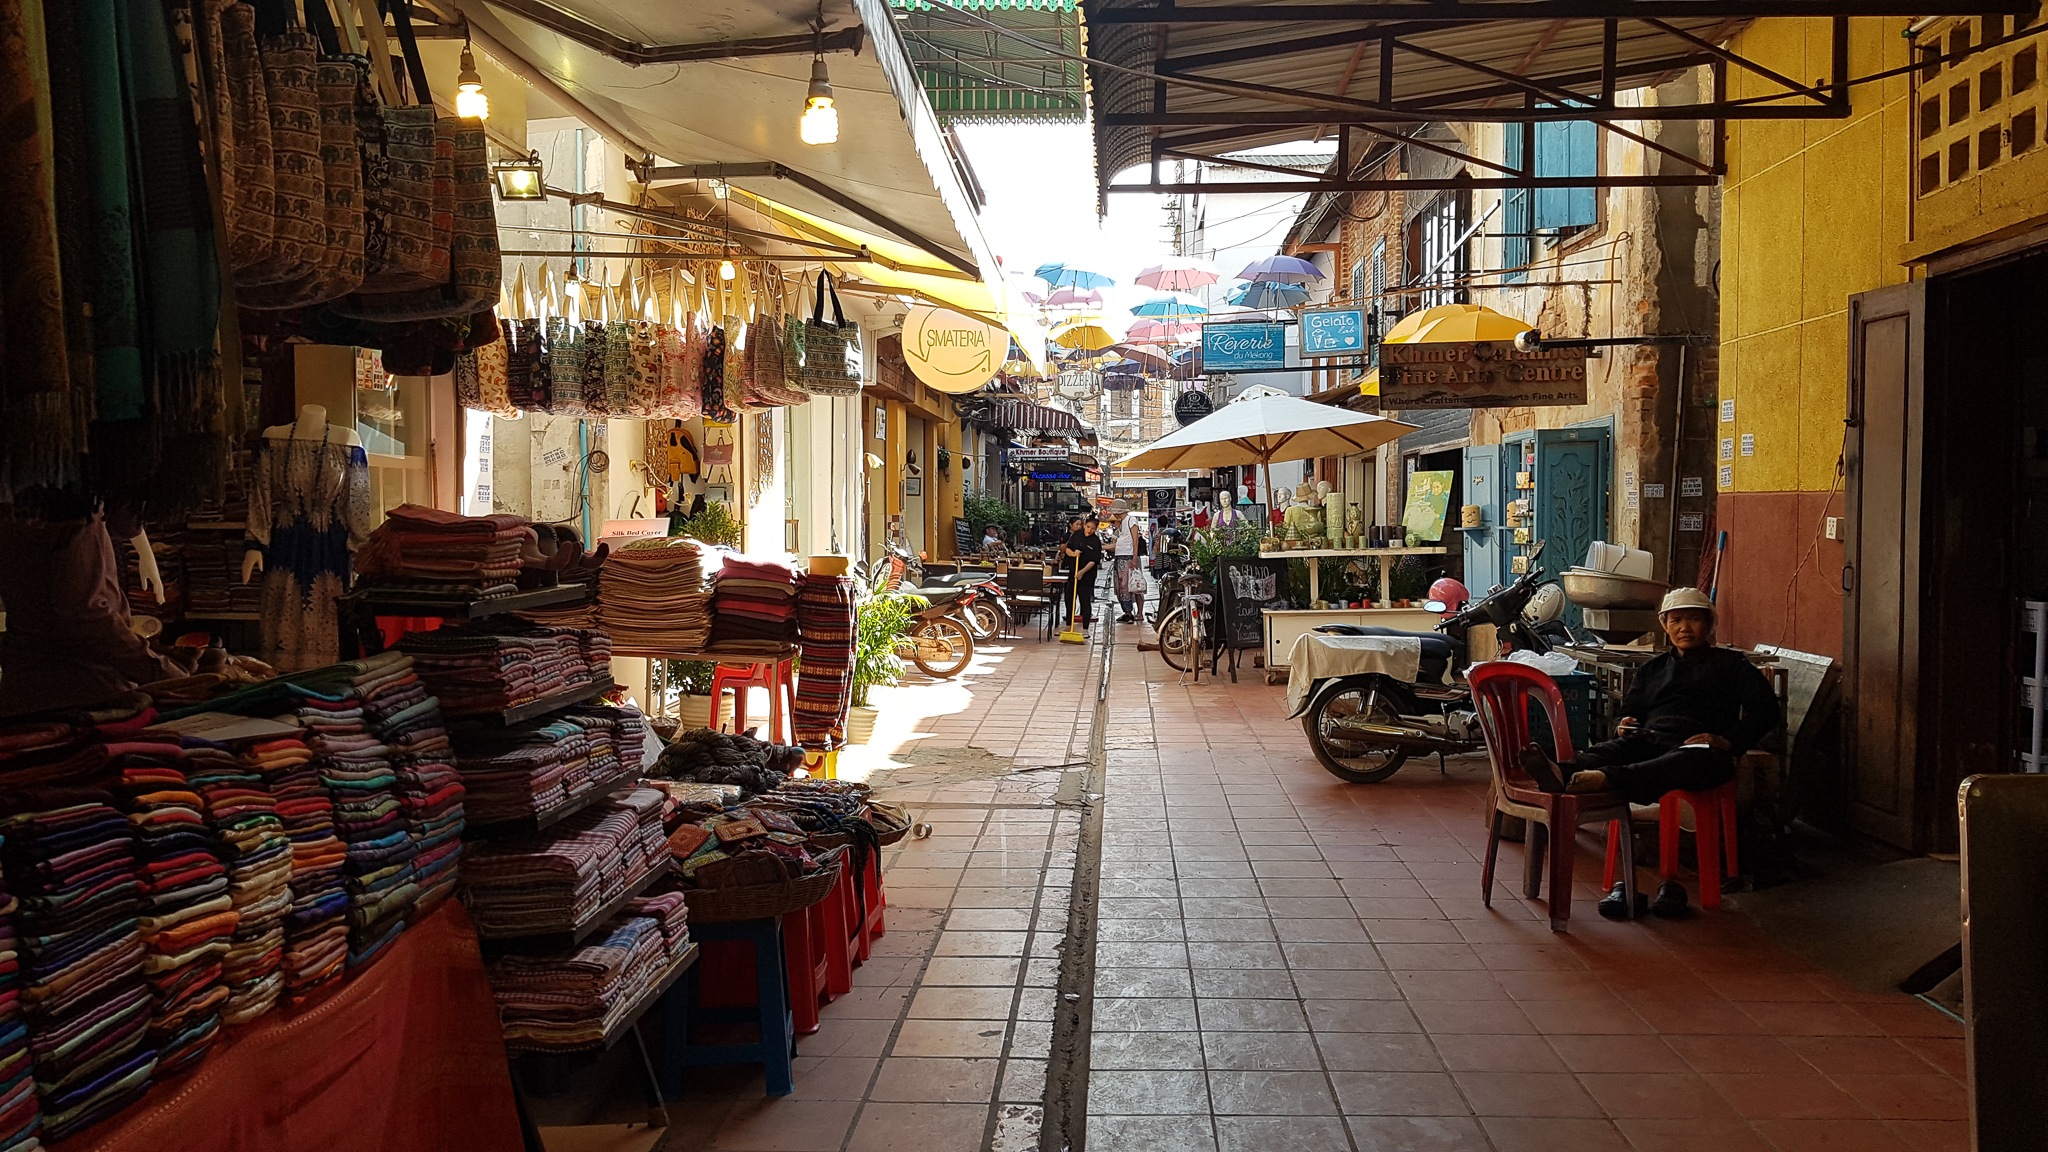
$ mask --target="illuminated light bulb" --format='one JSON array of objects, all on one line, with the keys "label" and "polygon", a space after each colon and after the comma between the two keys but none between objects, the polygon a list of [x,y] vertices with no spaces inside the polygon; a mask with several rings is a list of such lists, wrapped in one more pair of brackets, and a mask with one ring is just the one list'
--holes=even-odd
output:
[{"label": "illuminated light bulb", "polygon": [[484,120],[489,117],[489,103],[469,47],[466,43],[461,54],[455,101],[455,111],[458,118]]},{"label": "illuminated light bulb", "polygon": [[814,60],[812,75],[804,110],[800,122],[800,137],[804,143],[814,145],[834,144],[839,139],[839,121],[825,62],[819,57]]},{"label": "illuminated light bulb", "polygon": [[733,281],[736,276],[736,270],[733,262],[729,258],[721,261],[719,268],[719,274],[722,281]]}]

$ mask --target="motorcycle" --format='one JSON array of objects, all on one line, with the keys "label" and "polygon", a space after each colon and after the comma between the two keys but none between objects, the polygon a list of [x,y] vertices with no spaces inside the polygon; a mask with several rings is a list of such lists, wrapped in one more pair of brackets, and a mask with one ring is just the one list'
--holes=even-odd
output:
[{"label": "motorcycle", "polygon": [[971,590],[974,594],[966,603],[960,614],[977,643],[988,643],[1011,634],[1014,625],[1012,616],[1004,599],[1006,591],[994,575],[980,572],[961,572],[956,574],[923,577],[919,582],[924,588],[955,588]]},{"label": "motorcycle", "polygon": [[922,569],[915,556],[901,549],[891,549],[892,554],[871,576],[871,591],[880,592],[886,590],[893,576],[897,583],[897,590],[924,598],[927,606],[917,609],[896,645],[897,655],[911,660],[917,667],[932,677],[945,680],[961,673],[972,660],[975,640],[966,616],[983,597],[976,587],[921,587]]},{"label": "motorcycle", "polygon": [[[1412,754],[1445,756],[1481,750],[1485,743],[1469,690],[1457,681],[1457,670],[1467,666],[1467,637],[1473,625],[1494,625],[1503,651],[1524,650],[1541,653],[1575,639],[1560,618],[1536,619],[1553,611],[1543,569],[1536,565],[1545,545],[1538,543],[1524,574],[1505,588],[1496,586],[1487,596],[1453,612],[1439,600],[1426,603],[1429,610],[1446,614],[1434,632],[1411,632],[1382,627],[1336,624],[1315,629],[1327,634],[1414,638],[1422,644],[1418,680],[1408,683],[1378,672],[1320,679],[1312,684],[1297,712],[1316,758],[1328,772],[1350,783],[1377,783],[1392,777]],[[1528,610],[1541,594],[1544,602],[1533,616]]]}]

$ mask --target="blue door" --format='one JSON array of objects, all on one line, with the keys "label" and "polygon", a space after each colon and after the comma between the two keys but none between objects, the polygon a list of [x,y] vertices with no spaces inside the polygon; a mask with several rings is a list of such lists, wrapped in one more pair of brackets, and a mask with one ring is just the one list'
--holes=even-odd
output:
[{"label": "blue door", "polygon": [[[1536,434],[1536,481],[1534,525],[1537,539],[1547,543],[1539,564],[1553,574],[1582,563],[1593,541],[1607,539],[1612,448],[1612,431],[1604,426],[1538,430]],[[1576,628],[1581,622],[1581,610],[1574,604],[1566,609],[1566,621]]]},{"label": "blue door", "polygon": [[1484,528],[1460,530],[1463,539],[1465,584],[1475,599],[1484,597],[1490,587],[1502,582],[1501,527],[1504,523],[1501,464],[1502,454],[1499,445],[1470,446],[1464,449],[1465,492],[1460,503],[1479,505]]}]

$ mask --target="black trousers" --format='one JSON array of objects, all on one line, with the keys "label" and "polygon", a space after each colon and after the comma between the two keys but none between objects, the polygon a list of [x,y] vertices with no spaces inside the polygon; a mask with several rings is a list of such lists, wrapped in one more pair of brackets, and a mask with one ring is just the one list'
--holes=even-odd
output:
[{"label": "black trousers", "polygon": [[1599,769],[1606,775],[1609,785],[1633,804],[1655,804],[1669,791],[1709,791],[1735,779],[1735,762],[1731,754],[1712,747],[1684,748],[1670,739],[1649,735],[1605,741],[1578,753],[1566,766],[1572,769]]},{"label": "black trousers", "polygon": [[1080,599],[1080,616],[1083,621],[1092,623],[1094,612],[1094,602],[1099,572],[1092,569],[1082,576],[1078,582],[1071,582],[1063,592],[1060,599],[1059,620],[1064,623],[1071,619],[1072,613],[1070,596],[1074,588],[1078,586]]}]

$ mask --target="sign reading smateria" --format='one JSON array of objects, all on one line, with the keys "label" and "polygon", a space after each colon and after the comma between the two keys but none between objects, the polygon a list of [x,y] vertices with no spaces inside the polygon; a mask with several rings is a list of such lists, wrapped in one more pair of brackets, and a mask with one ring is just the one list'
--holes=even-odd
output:
[{"label": "sign reading smateria", "polygon": [[903,355],[913,373],[926,385],[945,393],[968,393],[988,382],[1007,359],[1009,336],[1003,329],[973,317],[928,305],[917,305],[906,315],[902,337]]}]

